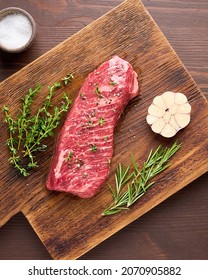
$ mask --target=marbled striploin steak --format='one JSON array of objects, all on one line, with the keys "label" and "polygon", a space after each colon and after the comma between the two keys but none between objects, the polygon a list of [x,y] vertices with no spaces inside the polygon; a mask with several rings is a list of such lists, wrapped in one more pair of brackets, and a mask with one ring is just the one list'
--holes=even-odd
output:
[{"label": "marbled striploin steak", "polygon": [[83,198],[92,197],[98,192],[102,184],[108,177],[113,150],[114,128],[123,110],[130,100],[138,95],[138,86],[137,75],[130,64],[126,61],[115,55],[113,58],[105,62],[97,69],[88,75],[69,113],[58,138],[56,149],[51,166],[47,181],[47,188],[51,190],[62,191],[68,192]]}]

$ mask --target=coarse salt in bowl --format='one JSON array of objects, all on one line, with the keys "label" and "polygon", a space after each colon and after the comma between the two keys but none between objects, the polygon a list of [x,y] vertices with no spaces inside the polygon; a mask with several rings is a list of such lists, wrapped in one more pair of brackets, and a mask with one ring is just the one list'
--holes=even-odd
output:
[{"label": "coarse salt in bowl", "polygon": [[30,14],[24,10],[20,8],[14,7],[10,7],[0,11],[0,48],[4,51],[10,52],[14,53],[23,51],[29,48],[31,45],[33,43],[36,31],[36,25],[34,20]]}]

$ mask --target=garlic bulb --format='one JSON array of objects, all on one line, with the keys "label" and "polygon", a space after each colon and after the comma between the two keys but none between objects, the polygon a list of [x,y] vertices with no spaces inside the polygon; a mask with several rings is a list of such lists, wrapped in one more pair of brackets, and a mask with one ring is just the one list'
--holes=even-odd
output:
[{"label": "garlic bulb", "polygon": [[168,91],[161,95],[154,98],[152,103],[148,109],[148,113],[146,118],[147,122],[151,127],[154,132],[160,134],[165,137],[169,138],[174,136],[179,130],[185,127],[189,124],[190,120],[191,107],[188,102],[187,97],[183,94],[178,92],[176,93]]}]

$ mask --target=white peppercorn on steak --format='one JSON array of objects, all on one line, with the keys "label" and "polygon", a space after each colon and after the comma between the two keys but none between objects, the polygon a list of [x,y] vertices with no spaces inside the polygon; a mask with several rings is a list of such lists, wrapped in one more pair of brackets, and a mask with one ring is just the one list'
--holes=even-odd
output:
[{"label": "white peppercorn on steak", "polygon": [[110,163],[113,152],[113,148],[114,128],[123,110],[130,100],[138,95],[138,86],[137,75],[130,64],[126,61],[115,55],[113,58],[103,64],[88,76],[80,90],[72,108],[69,113],[58,138],[56,149],[51,166],[47,181],[47,188],[50,190],[63,191],[68,192],[83,198],[92,197],[98,192],[101,186],[108,176],[110,168]]}]

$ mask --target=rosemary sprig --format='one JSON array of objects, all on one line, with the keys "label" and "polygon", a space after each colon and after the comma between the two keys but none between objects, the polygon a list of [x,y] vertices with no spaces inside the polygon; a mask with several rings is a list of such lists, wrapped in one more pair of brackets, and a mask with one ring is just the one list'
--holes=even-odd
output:
[{"label": "rosemary sprig", "polygon": [[[164,148],[160,145],[155,151],[151,150],[146,161],[144,163],[140,171],[139,167],[132,156],[131,160],[132,164],[127,167],[120,163],[118,165],[115,176],[115,187],[109,186],[114,201],[103,211],[102,215],[105,216],[115,214],[122,211],[127,209],[136,202],[139,198],[143,196],[146,192],[155,182],[150,180],[170,166],[169,159],[180,149],[181,145],[177,141],[169,148]],[[125,185],[126,187],[124,191]]]},{"label": "rosemary sprig", "polygon": [[31,87],[28,92],[22,100],[22,105],[17,116],[16,120],[11,117],[8,106],[4,106],[3,110],[5,114],[5,122],[7,123],[9,132],[9,137],[6,142],[10,152],[11,156],[9,159],[10,163],[24,176],[28,176],[29,174],[28,170],[38,166],[38,164],[35,160],[35,152],[40,151],[45,151],[47,147],[46,145],[42,143],[44,139],[53,135],[53,130],[57,127],[60,122],[60,118],[63,112],[66,112],[72,102],[66,93],[64,93],[62,103],[60,107],[54,106],[52,103],[52,99],[57,89],[58,89],[72,81],[74,75],[69,74],[60,81],[62,82],[56,82],[51,86],[48,87],[48,92],[44,102],[35,115],[31,115],[31,107],[34,101],[35,96],[41,91],[42,87],[38,84],[32,89]]}]

